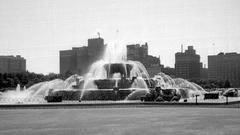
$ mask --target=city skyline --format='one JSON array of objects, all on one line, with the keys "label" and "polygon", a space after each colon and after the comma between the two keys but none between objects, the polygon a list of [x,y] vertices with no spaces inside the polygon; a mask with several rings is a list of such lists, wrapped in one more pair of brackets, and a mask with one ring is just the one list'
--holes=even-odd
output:
[{"label": "city skyline", "polygon": [[73,47],[79,47],[87,45],[87,39],[97,37],[97,32],[100,32],[101,36],[107,43],[121,41],[124,45],[140,43],[141,44],[147,42],[149,45],[149,54],[155,56],[161,56],[161,63],[167,66],[174,67],[175,60],[174,54],[181,51],[181,44],[184,44],[184,50],[189,46],[193,46],[201,57],[201,62],[207,65],[207,56],[221,52],[240,52],[239,41],[240,43],[240,10],[237,5],[239,5],[240,1],[236,0],[194,0],[190,1],[182,0],[174,0],[170,2],[161,0],[160,1],[154,0],[149,1],[143,0],[121,1],[113,0],[99,1],[95,0],[85,1],[71,1],[57,0],[47,1],[43,0],[34,2],[25,0],[10,2],[4,0],[0,0],[0,44],[1,46],[0,55],[20,55],[27,59],[27,70],[33,72],[46,74],[50,72],[59,73],[59,50],[71,49]]}]

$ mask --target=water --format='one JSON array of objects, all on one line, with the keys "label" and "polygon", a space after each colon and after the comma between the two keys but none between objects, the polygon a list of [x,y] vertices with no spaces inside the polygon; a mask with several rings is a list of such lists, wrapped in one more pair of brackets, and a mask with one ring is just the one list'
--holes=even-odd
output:
[{"label": "water", "polygon": [[16,91],[16,92],[20,92],[20,88],[21,90],[20,85],[21,84],[17,84]]},{"label": "water", "polygon": [[[108,44],[103,57],[102,59],[92,64],[92,65],[89,70],[89,71],[85,76],[84,85],[80,98],[82,99],[83,96],[90,91],[94,91],[113,90],[114,87],[116,87],[120,90],[126,89],[131,90],[135,93],[140,90],[145,92],[143,93],[145,93],[149,91],[148,87],[145,80],[149,81],[149,76],[144,66],[139,62],[127,60],[127,54],[126,47],[127,46],[119,44],[113,43],[112,44]],[[109,83],[115,83],[111,86],[113,87],[104,86],[106,81],[108,85],[112,85]],[[96,83],[100,80],[102,80],[103,84],[100,84]],[[121,82],[126,80],[125,84],[122,86]],[[126,86],[130,82],[131,82],[130,86]],[[134,95],[133,93],[130,95]]]},{"label": "water", "polygon": [[182,98],[192,98],[196,96],[197,95],[201,97],[199,98],[203,98],[203,95],[206,91],[200,86],[195,83],[187,81],[187,80],[180,78],[172,78],[169,76],[163,73],[160,73],[154,76],[156,77],[153,78],[154,82],[155,80],[156,86],[160,86],[163,89],[175,89],[181,94]]},{"label": "water", "polygon": [[73,75],[71,76],[65,80],[60,79],[56,79],[49,81],[42,82],[35,84],[28,88],[27,88],[24,86],[21,91],[21,89],[19,83],[17,86],[15,90],[9,90],[0,94],[0,102],[3,103],[14,103],[33,102],[35,103],[44,102],[44,97],[47,96],[50,89],[53,89],[53,91],[63,90],[71,90],[73,85],[77,84],[76,83],[75,79],[79,79],[79,81],[83,81],[83,77],[78,75]]},{"label": "water", "polygon": [[[66,79],[67,80],[57,79],[38,83],[28,88],[24,87],[21,91],[20,85],[17,85],[16,90],[11,90],[1,93],[0,94],[0,102],[12,103],[33,102],[43,102],[45,96],[49,95],[49,89],[52,92],[77,90],[81,91],[80,100],[90,92],[98,93],[101,96],[107,96],[101,93],[109,93],[109,91],[118,93],[122,91],[131,92],[126,96],[125,100],[139,99],[139,97],[143,96],[149,91],[150,79],[147,71],[141,62],[127,60],[127,53],[126,46],[119,43],[111,43],[107,45],[104,55],[102,59],[92,64],[90,68],[88,73],[83,76],[73,75]],[[181,78],[173,78],[163,73],[159,73],[152,79],[157,87],[161,87],[163,89],[177,89],[178,92],[181,93],[182,98],[190,98],[196,95],[202,96],[205,91],[198,85]],[[72,86],[83,84],[83,86],[77,89]]]}]

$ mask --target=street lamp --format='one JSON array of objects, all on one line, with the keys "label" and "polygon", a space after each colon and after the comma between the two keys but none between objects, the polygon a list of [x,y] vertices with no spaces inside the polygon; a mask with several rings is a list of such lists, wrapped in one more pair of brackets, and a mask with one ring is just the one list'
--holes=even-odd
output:
[{"label": "street lamp", "polygon": [[196,105],[198,105],[197,98],[199,95],[195,95],[196,99]]}]

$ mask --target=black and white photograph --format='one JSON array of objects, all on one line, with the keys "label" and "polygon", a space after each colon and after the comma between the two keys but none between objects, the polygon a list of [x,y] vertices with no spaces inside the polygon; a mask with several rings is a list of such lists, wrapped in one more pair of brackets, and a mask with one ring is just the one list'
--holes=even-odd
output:
[{"label": "black and white photograph", "polygon": [[240,126],[240,0],[0,0],[0,135],[240,135]]}]

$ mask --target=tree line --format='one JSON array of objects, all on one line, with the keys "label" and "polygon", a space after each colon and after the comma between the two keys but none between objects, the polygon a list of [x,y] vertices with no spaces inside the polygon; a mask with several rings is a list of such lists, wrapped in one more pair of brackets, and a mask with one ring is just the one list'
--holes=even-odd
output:
[{"label": "tree line", "polygon": [[[24,86],[27,88],[33,85],[34,84],[45,81],[49,81],[57,78],[65,80],[67,78],[72,75],[72,73],[68,73],[64,74],[65,75],[59,74],[51,73],[47,75],[30,72],[26,71],[28,72],[18,73],[3,73],[5,74],[0,73],[0,91],[2,91],[2,92],[9,89],[13,89],[16,88],[16,87],[19,83],[21,87],[25,87]],[[218,88],[227,88],[231,87],[230,83],[228,80],[224,81],[216,80],[189,80],[199,85],[205,89]]]},{"label": "tree line", "polygon": [[205,89],[218,88],[230,88],[231,86],[231,84],[229,80],[224,80],[226,81],[220,80],[209,80],[193,79],[195,80],[190,80],[190,81],[195,83],[199,85],[200,86]]},{"label": "tree line", "polygon": [[47,75],[34,73],[32,72],[30,72],[26,71],[28,72],[16,73],[0,73],[0,91],[2,92],[9,89],[13,89],[16,88],[16,87],[19,83],[21,87],[25,87],[24,86],[27,88],[33,85],[34,84],[45,81],[48,81],[59,78],[62,79],[64,79],[71,75],[63,75],[59,74],[51,73]]}]

